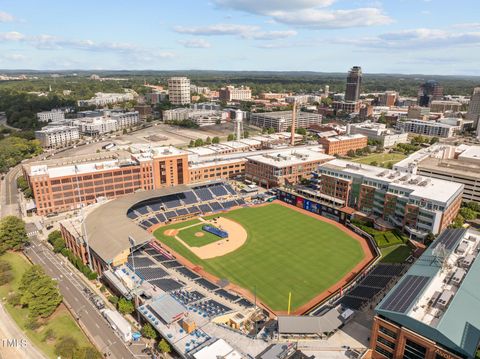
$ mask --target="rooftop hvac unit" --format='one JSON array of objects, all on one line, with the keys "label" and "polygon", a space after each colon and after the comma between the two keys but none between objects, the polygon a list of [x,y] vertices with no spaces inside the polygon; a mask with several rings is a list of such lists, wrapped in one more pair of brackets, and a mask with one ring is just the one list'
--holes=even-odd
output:
[{"label": "rooftop hvac unit", "polygon": [[431,182],[431,179],[428,178],[424,180],[419,183],[419,186],[425,187],[426,186]]}]

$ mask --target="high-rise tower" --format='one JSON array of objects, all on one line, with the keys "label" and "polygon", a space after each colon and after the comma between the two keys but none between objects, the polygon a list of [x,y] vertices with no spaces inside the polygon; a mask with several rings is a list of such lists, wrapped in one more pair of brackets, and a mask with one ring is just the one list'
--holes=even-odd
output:
[{"label": "high-rise tower", "polygon": [[362,71],[360,66],[355,66],[348,72],[347,79],[346,89],[345,96],[345,101],[357,101],[359,98],[361,89],[362,79]]}]

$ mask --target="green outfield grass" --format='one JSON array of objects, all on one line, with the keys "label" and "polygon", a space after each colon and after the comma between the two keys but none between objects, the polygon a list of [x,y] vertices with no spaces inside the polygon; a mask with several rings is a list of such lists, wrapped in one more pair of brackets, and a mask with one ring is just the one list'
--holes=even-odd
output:
[{"label": "green outfield grass", "polygon": [[[208,244],[216,242],[222,239],[222,238],[206,231],[202,230],[203,223],[199,223],[199,224],[185,229],[181,229],[177,236],[180,238],[190,246],[193,247],[201,247]],[[202,232],[204,235],[201,237],[197,237],[194,235],[198,232]]]},{"label": "green outfield grass", "polygon": [[[194,263],[200,265],[209,272],[220,278],[225,278],[252,292],[256,291],[258,297],[274,311],[287,310],[288,292],[292,291],[292,310],[304,304],[337,282],[350,271],[363,259],[364,255],[360,244],[354,239],[334,226],[278,204],[271,204],[266,206],[239,209],[220,215],[241,223],[247,231],[248,238],[246,243],[236,251],[221,257],[205,260],[201,260],[174,238],[163,235],[164,231],[171,227],[163,227],[154,232],[155,236],[171,248]],[[182,228],[177,223],[176,228]]]}]

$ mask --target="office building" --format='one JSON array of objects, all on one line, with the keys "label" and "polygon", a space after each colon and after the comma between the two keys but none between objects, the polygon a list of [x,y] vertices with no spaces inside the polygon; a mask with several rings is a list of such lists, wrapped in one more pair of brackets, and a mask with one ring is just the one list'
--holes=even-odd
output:
[{"label": "office building", "polygon": [[425,120],[412,119],[410,120],[402,121],[398,121],[396,126],[398,130],[405,132],[413,133],[421,135],[437,137],[448,138],[455,136],[461,131],[461,125],[453,125],[445,123]]},{"label": "office building", "polygon": [[408,106],[407,114],[407,118],[410,119],[416,119],[427,120],[429,115],[430,115],[430,108],[428,107],[421,107],[417,105],[410,105],[412,106]]},{"label": "office building", "polygon": [[326,201],[330,201],[340,207],[348,206],[366,214],[373,219],[378,218],[408,233],[414,238],[424,238],[429,233],[438,234],[448,226],[458,213],[462,199],[463,185],[438,179],[430,178],[384,168],[335,159],[319,166],[316,182],[319,183],[319,196]]},{"label": "office building", "polygon": [[43,122],[63,122],[65,119],[65,112],[59,109],[55,109],[50,111],[45,111],[37,113],[37,117],[38,121]]},{"label": "office building", "polygon": [[394,165],[394,169],[402,171],[452,182],[464,184],[463,201],[471,201],[480,202],[480,146],[470,146],[466,145],[452,146],[441,144],[436,144],[426,148],[422,149],[410,155],[410,156]]},{"label": "office building", "polygon": [[297,184],[303,179],[309,179],[313,171],[321,164],[332,159],[332,156],[325,155],[320,147],[311,147],[313,148],[291,149],[258,155],[248,156],[245,168],[245,178],[257,184],[267,188]]},{"label": "office building", "polygon": [[480,260],[478,260],[478,249],[480,245],[480,233],[464,229],[447,229],[424,252],[376,307],[370,340],[373,358],[455,359],[474,358],[480,341],[480,298],[477,294],[480,277]]},{"label": "office building", "polygon": [[404,132],[397,131],[393,129],[387,129],[386,124],[376,123],[368,121],[361,123],[347,124],[347,133],[354,134],[360,134],[366,136],[371,140],[378,141],[383,147],[387,148],[396,146],[396,144],[401,143],[408,143],[408,133]]},{"label": "office building", "polygon": [[425,107],[429,107],[432,101],[437,100],[442,100],[443,96],[443,87],[437,82],[433,80],[429,80],[422,84],[419,88],[417,98],[417,102],[419,106]]},{"label": "office building", "polygon": [[347,114],[354,113],[359,113],[362,105],[362,101],[348,101],[350,102],[344,101],[335,101],[331,104],[334,110],[343,112]]},{"label": "office building", "polygon": [[430,104],[430,112],[434,112],[443,113],[447,111],[456,112],[462,111],[461,110],[462,105],[460,102],[456,101],[437,100],[433,100]]},{"label": "office building", "polygon": [[[264,129],[273,128],[277,132],[285,132],[292,124],[292,111],[276,111],[278,112],[250,113],[250,124]],[[320,125],[322,120],[321,114],[299,111],[297,111],[296,118],[296,128],[307,128],[313,125]]]},{"label": "office building", "polygon": [[319,139],[319,143],[324,147],[326,154],[331,155],[346,155],[349,151],[353,150],[362,149],[366,147],[368,143],[368,137],[361,134],[348,134],[344,135],[328,137],[323,137]]},{"label": "office building", "polygon": [[75,143],[80,139],[79,130],[77,126],[57,125],[59,126],[44,126],[41,130],[35,131],[35,138],[40,141],[42,147],[47,148],[58,148],[65,147],[71,145]]},{"label": "office building", "polygon": [[352,101],[353,102],[359,100],[361,90],[362,78],[362,71],[360,66],[355,66],[348,72],[347,79],[345,95],[345,101],[348,102]]},{"label": "office building", "polygon": [[251,100],[251,95],[252,95],[250,87],[246,87],[242,86],[237,88],[233,86],[226,86],[225,88],[221,88],[219,91],[219,99],[222,101],[230,102],[231,101],[247,101]]},{"label": "office building", "polygon": [[187,77],[172,77],[168,79],[168,90],[169,100],[171,104],[176,105],[182,105],[191,104],[190,81]]},{"label": "office building", "polygon": [[391,107],[395,106],[397,100],[399,96],[398,92],[394,91],[385,91],[385,92],[378,95],[378,102],[379,106],[384,106]]},{"label": "office building", "polygon": [[477,128],[479,117],[480,119],[480,87],[475,87],[472,95],[470,101],[467,114],[467,119],[470,120],[474,121],[474,127]]}]

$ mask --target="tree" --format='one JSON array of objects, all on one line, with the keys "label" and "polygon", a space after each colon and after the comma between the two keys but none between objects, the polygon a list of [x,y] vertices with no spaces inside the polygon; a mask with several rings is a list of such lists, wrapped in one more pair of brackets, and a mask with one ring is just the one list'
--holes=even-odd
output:
[{"label": "tree", "polygon": [[296,131],[296,133],[304,136],[308,133],[307,132],[305,128],[297,128]]},{"label": "tree", "polygon": [[347,152],[347,156],[350,157],[355,157],[356,154],[354,150],[350,150]]},{"label": "tree", "polygon": [[229,134],[227,138],[227,141],[233,141],[234,139],[234,134]]},{"label": "tree", "polygon": [[124,298],[121,298],[118,302],[118,311],[123,314],[129,314],[133,313],[135,309],[134,306],[133,302],[128,300]]},{"label": "tree", "polygon": [[217,144],[220,143],[220,138],[218,136],[214,136],[216,137],[213,137],[212,142],[213,144]]},{"label": "tree", "polygon": [[432,144],[432,145],[438,142],[439,140],[439,138],[437,137],[432,137],[430,140],[430,144]]},{"label": "tree", "polygon": [[195,147],[203,146],[204,145],[204,141],[200,138],[196,140],[195,141]]},{"label": "tree", "polygon": [[428,246],[429,245],[435,240],[435,235],[431,232],[429,232],[425,238],[424,240],[424,244]]},{"label": "tree", "polygon": [[61,233],[59,230],[55,230],[48,235],[48,241],[53,247],[54,252],[57,253],[61,252],[64,248],[66,248],[65,242],[62,237]]},{"label": "tree", "polygon": [[36,318],[40,317],[45,318],[51,315],[62,301],[62,297],[58,289],[57,283],[53,279],[46,275],[44,273],[42,269],[34,268],[39,266],[33,266],[28,270],[26,271],[22,277],[19,291],[20,289],[22,295],[21,300],[21,304],[28,307],[30,318]]},{"label": "tree", "polygon": [[208,136],[205,141],[205,144],[209,145],[209,143],[210,145],[212,141],[210,137]]},{"label": "tree", "polygon": [[459,212],[462,217],[467,220],[473,220],[477,218],[477,213],[473,210],[467,207],[462,207]]},{"label": "tree", "polygon": [[450,228],[462,228],[464,224],[464,219],[462,215],[461,214],[457,214],[457,215],[450,226]]},{"label": "tree", "polygon": [[142,328],[141,332],[144,337],[151,339],[156,339],[157,337],[157,333],[153,327],[150,323],[146,323]]},{"label": "tree", "polygon": [[0,286],[10,282],[13,278],[12,271],[11,273],[12,268],[9,262],[2,260],[0,260]]},{"label": "tree", "polygon": [[3,218],[0,222],[0,254],[8,250],[18,250],[22,248],[29,240],[25,228],[25,222],[21,219],[15,216],[8,216]]},{"label": "tree", "polygon": [[243,135],[245,139],[246,138],[249,138],[249,134],[250,136],[249,131],[245,130]]},{"label": "tree", "polygon": [[270,134],[271,134],[275,133],[275,129],[272,127],[271,127],[267,129],[267,133]]},{"label": "tree", "polygon": [[171,348],[168,342],[164,339],[163,339],[159,342],[158,347],[158,349],[163,353],[169,353],[171,352]]},{"label": "tree", "polygon": [[55,348],[55,354],[60,357],[65,358],[74,358],[75,352],[76,352],[78,348],[78,344],[77,340],[69,336],[64,336],[66,337],[63,337],[56,343]]},{"label": "tree", "polygon": [[195,141],[193,140],[191,140],[189,144],[189,147],[195,147]]},{"label": "tree", "polygon": [[77,359],[97,359],[101,358],[101,354],[94,348],[89,346],[90,347],[85,347],[79,348],[75,351],[74,358]]},{"label": "tree", "polygon": [[374,166],[378,166],[378,162],[377,161],[373,161],[369,163],[371,164],[370,165]]}]

